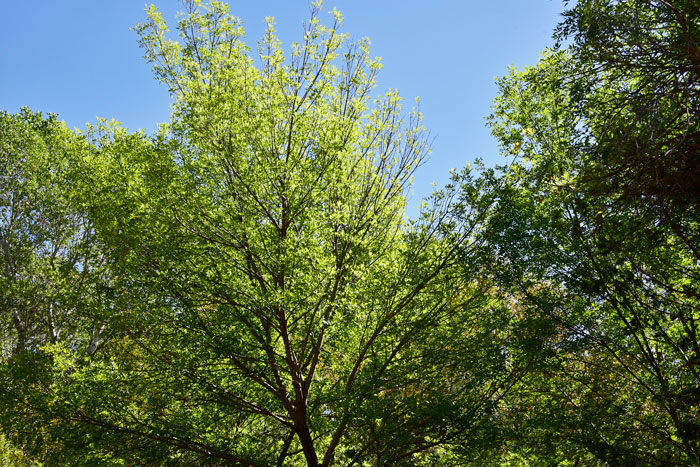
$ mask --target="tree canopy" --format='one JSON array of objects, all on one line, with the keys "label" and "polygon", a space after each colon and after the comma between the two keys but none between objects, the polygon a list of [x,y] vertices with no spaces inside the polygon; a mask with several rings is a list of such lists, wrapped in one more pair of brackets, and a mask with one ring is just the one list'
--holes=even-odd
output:
[{"label": "tree canopy", "polygon": [[339,11],[321,14],[321,4],[314,4],[302,38],[285,53],[272,20],[254,52],[248,47],[242,25],[223,2],[186,1],[174,37],[155,6],[135,29],[148,62],[173,99],[171,119],[154,135],[129,132],[115,122],[100,121],[82,131],[71,131],[54,115],[0,113],[0,388],[0,462],[24,465],[697,465],[700,460],[700,401],[698,155],[700,7],[690,0],[580,0],[567,10],[555,34],[560,44],[544,52],[539,63],[498,79],[499,92],[488,122],[509,163],[492,169],[478,162],[452,174],[452,182],[429,197],[413,220],[405,212],[412,175],[430,153],[430,140],[417,104],[407,111],[397,91],[377,92],[375,78],[382,64],[370,55],[368,40],[349,41]]}]

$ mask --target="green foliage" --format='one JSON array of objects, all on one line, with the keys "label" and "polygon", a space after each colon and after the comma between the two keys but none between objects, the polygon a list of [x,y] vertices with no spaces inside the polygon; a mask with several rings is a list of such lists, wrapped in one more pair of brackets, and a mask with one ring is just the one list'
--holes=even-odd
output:
[{"label": "green foliage", "polygon": [[[657,204],[658,209],[677,209],[689,203],[696,209],[700,182],[698,147],[700,131],[698,120],[700,113],[698,78],[700,74],[700,4],[697,0],[685,1],[626,0],[604,1],[580,1],[564,15],[565,19],[556,31],[559,38],[569,38],[579,66],[578,72],[569,76],[569,88],[581,104],[580,113],[586,116],[599,155],[589,167],[590,187],[602,194],[621,196],[630,203],[642,196],[648,205]],[[612,191],[608,189],[609,179],[619,185]]]},{"label": "green foliage", "polygon": [[[697,427],[700,402],[695,396],[700,380],[698,373],[698,248],[697,173],[698,75],[693,51],[697,46],[697,8],[678,2],[581,2],[568,12],[559,32],[561,38],[572,37],[573,43],[569,50],[546,52],[538,66],[512,72],[499,81],[500,91],[490,123],[505,152],[516,155],[515,163],[503,174],[504,187],[490,230],[499,233],[490,240],[499,281],[505,292],[521,297],[523,313],[552,322],[548,367],[529,376],[527,390],[513,395],[510,409],[521,427],[533,426],[557,434],[559,447],[570,445],[570,457],[579,459],[581,450],[610,465],[696,463],[700,454]],[[538,453],[553,453],[532,433],[522,440]],[[516,409],[536,405],[539,416],[523,418]]]},{"label": "green foliage", "polygon": [[[149,21],[136,29],[156,76],[168,87],[174,100],[172,118],[155,138],[126,132],[115,123],[101,122],[76,139],[78,160],[70,178],[67,208],[86,214],[105,263],[104,283],[95,290],[105,308],[99,351],[80,352],[72,340],[58,340],[19,353],[6,363],[5,426],[21,420],[12,437],[31,454],[52,464],[161,464],[328,465],[332,464],[429,465],[442,458],[457,461],[495,443],[496,431],[489,422],[494,406],[523,374],[520,362],[500,349],[510,334],[508,310],[486,292],[490,285],[471,276],[477,270],[456,267],[457,254],[478,264],[482,240],[477,234],[493,201],[479,196],[478,180],[464,176],[474,203],[467,208],[454,204],[455,187],[438,194],[418,222],[409,222],[404,215],[405,195],[412,175],[429,151],[419,110],[406,114],[395,90],[373,98],[379,62],[369,57],[368,40],[350,44],[339,30],[342,17],[334,10],[332,27],[321,24],[314,6],[303,40],[285,57],[271,21],[254,59],[244,42],[243,27],[223,3],[188,2],[177,28],[181,41],[170,40],[167,27],[155,8],[148,11]],[[74,304],[89,303],[91,294],[76,294]]]},{"label": "green foliage", "polygon": [[41,466],[42,464],[32,461],[26,457],[22,451],[14,447],[4,436],[0,435],[0,463],[3,465],[21,467],[28,467]]},{"label": "green foliage", "polygon": [[0,260],[0,287],[2,356],[15,355],[27,349],[36,350],[43,344],[64,341],[79,346],[96,346],[97,330],[86,336],[83,331],[93,325],[99,328],[99,304],[92,290],[103,273],[90,221],[84,212],[72,206],[71,188],[80,183],[78,165],[84,146],[81,140],[52,115],[47,118],[24,109],[19,115],[0,114],[0,211],[0,246],[2,253]]},{"label": "green foliage", "polygon": [[128,132],[115,122],[100,121],[83,133],[69,131],[57,118],[27,111],[0,116],[0,463],[11,465],[92,465],[589,465],[696,465],[700,460],[699,220],[697,204],[699,112],[698,6],[693,1],[581,0],[567,12],[555,35],[570,46],[546,51],[538,65],[502,77],[489,124],[511,164],[492,170],[478,164],[452,173],[451,183],[427,200],[417,220],[407,220],[404,209],[411,176],[430,151],[419,110],[405,111],[395,90],[376,96],[375,77],[381,64],[369,55],[369,41],[349,42],[337,10],[325,26],[319,18],[320,4],[314,4],[302,41],[284,52],[271,19],[255,54],[247,47],[241,21],[222,2],[191,1],[178,21],[176,42],[155,6],[147,9],[148,21],[136,27],[145,56],[174,99],[171,120],[154,136]]},{"label": "green foliage", "polygon": [[[0,244],[2,251],[0,262],[0,326],[2,341],[0,422],[6,441],[22,448],[19,452],[29,457],[16,458],[20,463],[27,459],[50,459],[45,453],[55,450],[62,441],[45,437],[54,418],[50,408],[40,415],[35,409],[47,406],[52,367],[43,350],[53,345],[68,346],[76,355],[91,356],[98,350],[107,317],[105,311],[108,306],[102,293],[106,278],[104,259],[86,213],[76,206],[72,190],[81,184],[80,161],[86,145],[51,114],[48,118],[24,109],[18,115],[0,114],[0,163],[3,175],[0,179]],[[28,432],[34,441],[26,443]]]}]

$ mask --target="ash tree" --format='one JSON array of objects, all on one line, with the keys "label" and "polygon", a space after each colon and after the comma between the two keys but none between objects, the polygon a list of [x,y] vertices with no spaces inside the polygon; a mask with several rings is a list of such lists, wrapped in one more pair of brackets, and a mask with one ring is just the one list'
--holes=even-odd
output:
[{"label": "ash tree", "polygon": [[[104,122],[87,132],[88,145],[75,197],[92,218],[113,275],[106,292],[112,309],[101,350],[87,359],[61,343],[43,348],[52,363],[39,390],[30,385],[16,398],[32,399],[37,417],[43,417],[42,432],[17,434],[16,443],[50,461],[69,463],[229,463],[245,465],[395,465],[457,460],[491,444],[497,435],[489,421],[492,410],[525,370],[498,345],[508,338],[509,314],[487,291],[490,285],[473,277],[479,261],[483,222],[493,200],[479,196],[478,181],[465,175],[460,184],[472,196],[453,202],[457,186],[437,194],[418,222],[406,220],[406,195],[412,175],[430,151],[420,112],[405,113],[394,90],[372,98],[380,63],[370,57],[367,40],[351,43],[339,29],[342,17],[334,10],[332,26],[322,25],[315,5],[301,41],[285,56],[270,19],[255,60],[245,43],[241,21],[229,15],[226,4],[190,2],[177,25],[181,42],[172,40],[165,22],[154,7],[137,30],[148,60],[174,99],[172,118],[153,139]],[[455,266],[457,256],[474,267]]]}]

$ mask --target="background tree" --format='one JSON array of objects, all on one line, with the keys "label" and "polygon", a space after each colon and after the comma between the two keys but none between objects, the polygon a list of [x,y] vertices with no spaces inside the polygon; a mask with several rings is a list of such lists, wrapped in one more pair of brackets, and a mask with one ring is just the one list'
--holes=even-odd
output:
[{"label": "background tree", "polygon": [[490,122],[505,152],[518,155],[517,163],[504,175],[505,187],[490,232],[501,232],[490,240],[497,257],[502,285],[524,297],[530,311],[552,320],[560,329],[552,364],[556,372],[546,379],[540,393],[556,396],[558,410],[572,413],[566,422],[568,438],[607,463],[696,464],[698,457],[698,339],[697,198],[694,194],[697,171],[697,72],[694,55],[697,42],[697,10],[691,2],[581,2],[568,12],[559,32],[561,38],[574,39],[569,51],[547,53],[537,67],[514,71],[500,82],[500,93]]},{"label": "background tree", "polygon": [[[35,423],[33,404],[24,396],[30,381],[38,382],[50,363],[40,350],[47,345],[66,345],[83,357],[92,355],[98,350],[105,323],[107,306],[101,293],[106,281],[105,259],[97,245],[91,223],[85,212],[75,208],[72,202],[72,186],[78,183],[78,165],[84,146],[79,138],[52,114],[47,117],[24,109],[17,115],[0,112],[0,262],[0,384],[3,389],[0,398],[0,421],[4,435],[2,444],[20,440],[24,430],[44,431]],[[8,448],[5,454],[15,462],[29,464],[28,459]],[[35,389],[38,395],[43,389],[38,383]]]},{"label": "background tree", "polygon": [[[697,208],[699,174],[700,58],[700,5],[697,1],[651,0],[588,0],[578,2],[564,14],[564,20],[557,29],[556,37],[572,42],[570,48],[581,66],[579,71],[569,76],[571,90],[591,128],[598,157],[588,167],[599,191],[634,203],[642,196],[647,205],[656,204],[661,217],[673,217],[672,212],[688,204]],[[608,88],[607,92],[593,91],[603,85]],[[614,188],[608,191],[612,181]]]},{"label": "background tree", "polygon": [[0,179],[0,241],[2,274],[0,278],[3,356],[16,355],[28,349],[36,349],[46,343],[54,343],[63,338],[69,341],[90,339],[84,335],[76,335],[76,330],[82,330],[86,317],[77,311],[79,304],[75,297],[87,294],[87,288],[93,285],[88,279],[98,260],[91,249],[94,243],[89,221],[84,214],[71,209],[68,187],[81,150],[79,139],[52,115],[47,118],[24,109],[18,115],[0,114],[0,164],[2,175]]}]

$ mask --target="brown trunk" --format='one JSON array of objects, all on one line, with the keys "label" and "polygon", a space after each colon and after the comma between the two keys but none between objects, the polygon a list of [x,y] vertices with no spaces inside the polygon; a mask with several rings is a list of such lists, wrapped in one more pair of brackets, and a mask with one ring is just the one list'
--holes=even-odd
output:
[{"label": "brown trunk", "polygon": [[313,445],[313,441],[307,424],[296,427],[296,431],[300,441],[305,458],[309,467],[318,467],[319,463],[318,458]]}]

